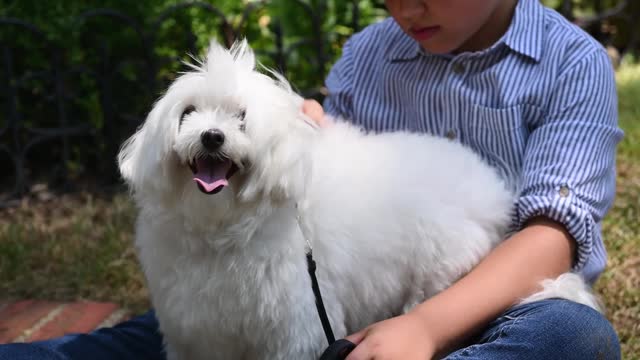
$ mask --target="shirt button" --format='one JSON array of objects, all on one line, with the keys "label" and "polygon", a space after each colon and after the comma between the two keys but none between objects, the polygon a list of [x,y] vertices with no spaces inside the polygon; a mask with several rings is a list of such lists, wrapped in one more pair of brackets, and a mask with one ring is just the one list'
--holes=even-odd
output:
[{"label": "shirt button", "polygon": [[570,193],[570,192],[569,188],[565,185],[564,185],[559,188],[558,192],[561,197],[568,197]]},{"label": "shirt button", "polygon": [[464,73],[465,69],[464,65],[460,63],[454,63],[452,67],[453,72],[457,74],[461,74]]},{"label": "shirt button", "polygon": [[448,130],[446,134],[446,137],[451,140],[454,140],[456,138],[456,134],[454,130]]}]

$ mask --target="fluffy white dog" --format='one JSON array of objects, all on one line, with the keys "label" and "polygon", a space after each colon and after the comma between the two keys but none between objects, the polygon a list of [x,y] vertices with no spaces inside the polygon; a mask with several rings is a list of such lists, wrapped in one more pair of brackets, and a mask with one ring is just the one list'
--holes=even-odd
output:
[{"label": "fluffy white dog", "polygon": [[[312,126],[301,112],[301,100],[280,76],[272,77],[256,72],[253,52],[242,42],[227,50],[213,43],[205,61],[179,77],[154,107],[143,126],[124,145],[119,156],[120,171],[131,188],[140,211],[137,226],[136,243],[170,359],[316,359],[328,345],[317,312],[304,252],[310,242],[318,267],[319,283],[335,335],[340,338],[382,319],[398,315],[444,289],[466,273],[506,236],[514,196],[493,170],[469,149],[445,139],[405,132],[369,134],[342,122],[321,130]],[[578,275],[565,274],[531,299],[565,297],[596,307],[596,302]]]}]

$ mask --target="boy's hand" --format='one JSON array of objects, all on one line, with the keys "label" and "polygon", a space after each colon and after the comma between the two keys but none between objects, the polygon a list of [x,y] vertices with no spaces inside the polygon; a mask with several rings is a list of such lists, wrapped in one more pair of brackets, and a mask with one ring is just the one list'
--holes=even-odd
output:
[{"label": "boy's hand", "polygon": [[302,106],[302,112],[315,122],[319,127],[324,127],[329,126],[330,122],[325,116],[324,111],[321,105],[315,100],[309,99],[305,99]]},{"label": "boy's hand", "polygon": [[430,338],[427,326],[422,318],[416,314],[410,312],[406,314],[376,323],[345,338],[357,345],[345,360],[429,360],[435,355],[435,344]]}]

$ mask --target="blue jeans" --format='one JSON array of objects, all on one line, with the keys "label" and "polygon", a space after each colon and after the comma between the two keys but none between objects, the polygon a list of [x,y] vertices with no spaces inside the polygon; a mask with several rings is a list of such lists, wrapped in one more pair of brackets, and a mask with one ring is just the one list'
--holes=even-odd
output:
[{"label": "blue jeans", "polygon": [[473,344],[454,352],[445,358],[446,360],[513,359],[544,359],[587,360],[591,359],[604,360],[621,358],[619,340],[614,329],[604,316],[589,307],[566,300],[550,299],[513,307],[496,319],[474,340]]},{"label": "blue jeans", "polygon": [[[449,355],[445,360],[500,359],[560,359],[565,360],[620,359],[620,349],[618,337],[610,323],[600,314],[588,307],[564,300],[553,299],[513,307],[507,311],[494,321],[474,340],[472,345],[461,349]],[[103,360],[164,360],[164,354],[162,350],[162,338],[158,331],[158,324],[152,311],[111,328],[101,329],[85,335],[68,335],[60,338],[28,344],[18,344],[0,345],[0,360],[61,360],[80,359]]]}]

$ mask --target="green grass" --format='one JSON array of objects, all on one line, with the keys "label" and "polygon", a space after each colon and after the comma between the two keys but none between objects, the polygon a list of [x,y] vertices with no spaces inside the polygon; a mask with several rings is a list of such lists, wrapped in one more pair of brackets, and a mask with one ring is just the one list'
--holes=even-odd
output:
[{"label": "green grass", "polygon": [[618,148],[618,181],[616,202],[603,223],[603,231],[609,255],[608,268],[598,282],[596,288],[605,301],[608,316],[612,321],[621,339],[623,351],[623,359],[640,359],[640,65],[625,65],[618,71],[617,76],[620,110],[620,125],[626,133]]},{"label": "green grass", "polygon": [[636,164],[640,164],[640,65],[624,65],[617,73],[617,78],[619,98],[620,122],[621,127],[625,130],[625,136],[620,145],[618,151],[619,155],[623,158],[623,161],[630,161]]},{"label": "green grass", "polygon": [[[132,244],[133,222],[135,211],[127,196],[122,194],[109,198],[102,198],[83,193],[71,196],[51,197],[44,190],[34,198],[50,198],[46,200],[24,199],[20,206],[0,211],[0,293],[3,299],[33,298],[71,300],[82,298],[117,302],[137,312],[145,310],[149,305],[148,296]],[[618,195],[614,205],[603,224],[605,239],[609,253],[609,265],[596,288],[603,298],[610,318],[622,339],[623,359],[640,360],[640,65],[626,65],[618,73],[621,127],[626,131],[618,150]]]}]

